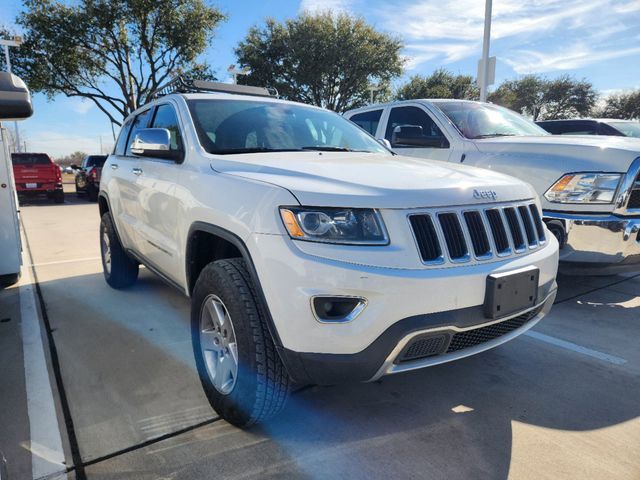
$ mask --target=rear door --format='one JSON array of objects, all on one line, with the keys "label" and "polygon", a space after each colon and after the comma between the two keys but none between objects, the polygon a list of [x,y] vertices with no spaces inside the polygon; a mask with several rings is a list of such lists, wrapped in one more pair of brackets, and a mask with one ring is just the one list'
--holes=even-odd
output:
[{"label": "rear door", "polygon": [[[138,251],[151,266],[159,270],[166,276],[174,280],[179,281],[175,274],[184,270],[178,253],[177,222],[178,202],[176,189],[181,173],[181,161],[146,157],[140,157],[139,162],[140,173],[136,179],[136,187],[139,195],[138,210]],[[171,150],[181,153],[184,159],[183,130],[175,106],[170,102],[157,105],[150,124],[150,128],[163,128],[169,130],[171,137]]]},{"label": "rear door", "polygon": [[140,166],[140,159],[131,153],[131,144],[136,132],[142,128],[146,128],[151,120],[152,109],[148,108],[140,113],[123,126],[115,148],[114,154],[109,157],[108,163],[105,167],[111,169],[105,183],[101,188],[108,194],[112,215],[121,240],[127,248],[135,250],[138,242],[138,215],[139,188],[136,182]]},{"label": "rear door", "polygon": [[5,131],[0,123],[0,253],[0,275],[11,275],[16,274],[20,271],[21,259],[21,242],[19,230],[17,200],[14,187],[13,174]]}]

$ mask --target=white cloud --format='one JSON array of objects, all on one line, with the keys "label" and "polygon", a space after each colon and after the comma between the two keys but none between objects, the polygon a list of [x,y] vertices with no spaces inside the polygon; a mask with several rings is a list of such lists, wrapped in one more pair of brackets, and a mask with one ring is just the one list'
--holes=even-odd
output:
[{"label": "white cloud", "polygon": [[535,51],[520,50],[505,58],[505,62],[513,68],[516,73],[521,74],[536,72],[543,72],[563,70],[570,70],[580,68],[590,64],[612,59],[634,55],[640,55],[640,47],[635,47],[623,49],[605,50],[594,50],[588,46],[583,44],[567,49],[563,48],[555,51],[546,53]]},{"label": "white cloud", "polygon": [[[529,71],[539,72],[577,68],[608,59],[637,54],[636,48],[630,41],[640,22],[640,0],[500,0],[494,2],[492,20],[492,54],[497,54],[500,59],[506,58],[516,72]],[[480,57],[484,23],[484,0],[459,0],[455,2],[443,2],[439,0],[415,0],[402,5],[396,2],[378,8],[373,14],[387,31],[401,35],[408,44],[405,53],[409,60],[408,68],[413,69],[428,61],[445,65],[466,58]],[[563,45],[563,49],[549,52],[549,46]]]},{"label": "white cloud", "polygon": [[82,115],[86,114],[88,112],[95,106],[93,102],[89,100],[76,98],[70,100],[70,108],[75,112]]},{"label": "white cloud", "polygon": [[299,8],[300,13],[306,12],[313,13],[329,11],[334,12],[350,12],[352,4],[352,0],[301,0]]}]

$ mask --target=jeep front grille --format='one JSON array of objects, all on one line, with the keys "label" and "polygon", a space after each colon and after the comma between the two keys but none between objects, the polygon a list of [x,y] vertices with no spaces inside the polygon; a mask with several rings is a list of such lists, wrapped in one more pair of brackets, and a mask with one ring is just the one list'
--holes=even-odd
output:
[{"label": "jeep front grille", "polygon": [[627,209],[640,209],[640,174],[638,174],[632,187],[627,205]]},{"label": "jeep front grille", "polygon": [[535,203],[470,209],[462,208],[456,211],[419,212],[408,216],[421,259],[426,264],[441,264],[447,261],[457,263],[470,261],[474,256],[477,261],[485,261],[492,258],[524,253],[528,249],[536,249],[545,243],[544,227],[537,207]]}]

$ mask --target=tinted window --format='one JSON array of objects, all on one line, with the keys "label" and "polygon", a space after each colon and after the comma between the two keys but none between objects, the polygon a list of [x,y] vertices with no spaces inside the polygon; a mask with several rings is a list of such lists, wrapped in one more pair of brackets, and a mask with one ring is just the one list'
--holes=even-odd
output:
[{"label": "tinted window", "polygon": [[350,117],[350,120],[362,128],[370,134],[375,136],[379,123],[382,114],[382,110],[376,110],[372,111],[356,114]]},{"label": "tinted window", "polygon": [[51,162],[48,156],[44,154],[17,154],[13,153],[12,156],[12,163],[15,165],[47,165],[51,163]]},{"label": "tinted window", "polygon": [[422,136],[427,137],[443,137],[442,132],[429,115],[421,108],[410,106],[405,107],[396,107],[391,110],[385,134],[385,138],[393,144],[392,140],[394,129],[399,126],[413,126],[422,128]]},{"label": "tinted window", "polygon": [[129,136],[128,145],[126,151],[126,155],[131,155],[130,149],[136,134],[138,130],[142,129],[147,128],[151,117],[152,109],[149,109],[139,114],[139,115],[134,119]]},{"label": "tinted window", "polygon": [[159,105],[156,111],[152,125],[152,128],[163,128],[169,130],[171,137],[171,150],[182,151],[183,149],[183,145],[181,137],[177,115],[174,109],[170,104]]},{"label": "tinted window", "polygon": [[102,167],[104,164],[107,158],[107,156],[103,156],[93,155],[86,157],[86,158],[84,162],[84,167],[87,168],[98,167]]},{"label": "tinted window", "polygon": [[640,122],[609,122],[609,124],[622,133],[626,136],[632,137],[636,137],[640,138]]},{"label": "tinted window", "polygon": [[118,138],[115,146],[114,153],[116,155],[124,155],[126,150],[127,140],[131,125],[131,121],[127,121],[122,127]]},{"label": "tinted window", "polygon": [[201,144],[209,153],[222,154],[253,153],[257,152],[321,150],[330,151],[357,151],[390,154],[381,145],[351,122],[336,113],[321,109],[297,104],[264,101],[226,100],[189,100],[189,106]]},{"label": "tinted window", "polygon": [[597,131],[597,124],[594,122],[548,122],[550,123],[540,124],[549,132],[556,135],[596,135]]}]

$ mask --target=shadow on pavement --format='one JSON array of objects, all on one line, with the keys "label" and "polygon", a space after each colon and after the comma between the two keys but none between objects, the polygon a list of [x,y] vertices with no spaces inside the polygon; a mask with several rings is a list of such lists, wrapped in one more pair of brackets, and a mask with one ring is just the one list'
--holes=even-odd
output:
[{"label": "shadow on pavement", "polygon": [[[512,461],[513,426],[515,422],[555,430],[578,432],[611,427],[639,416],[640,378],[624,368],[609,365],[523,337],[491,351],[457,362],[384,378],[378,383],[309,388],[294,394],[285,412],[273,421],[245,433],[222,422],[92,465],[90,478],[246,478],[508,478]],[[100,273],[41,282],[41,286],[60,358],[63,377],[84,462],[94,459],[215,416],[203,396],[192,359],[189,328],[189,301],[148,272],[142,272],[138,284],[125,292],[108,289]],[[609,315],[618,305],[590,304],[616,328],[616,317]],[[640,321],[626,327],[632,343],[640,336]],[[640,309],[633,306],[632,317],[640,319]]]}]

